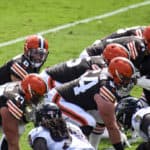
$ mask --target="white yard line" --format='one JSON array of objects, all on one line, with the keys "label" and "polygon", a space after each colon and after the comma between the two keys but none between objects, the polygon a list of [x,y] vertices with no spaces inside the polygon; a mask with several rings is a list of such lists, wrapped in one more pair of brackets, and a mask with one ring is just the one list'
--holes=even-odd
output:
[{"label": "white yard line", "polygon": [[[106,18],[120,13],[125,12],[131,9],[137,8],[142,6],[149,5],[150,3],[150,1],[144,1],[146,2],[139,3],[132,5],[126,6],[128,7],[123,7],[117,10],[107,13],[106,13],[102,15],[96,16],[89,18],[87,18],[82,20],[76,21],[72,23],[70,23],[63,25],[50,29],[43,31],[42,31],[36,34],[38,34],[42,35],[58,31],[74,26],[75,26],[81,23],[88,23],[95,20]],[[21,42],[21,41],[25,40],[26,36],[24,37],[22,37],[12,40],[2,43],[0,43],[0,47],[2,47],[17,43],[17,42]]]}]

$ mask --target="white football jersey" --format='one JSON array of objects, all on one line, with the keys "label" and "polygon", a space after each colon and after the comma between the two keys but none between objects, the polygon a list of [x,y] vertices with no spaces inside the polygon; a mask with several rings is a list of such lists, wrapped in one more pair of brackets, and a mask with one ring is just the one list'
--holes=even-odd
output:
[{"label": "white football jersey", "polygon": [[148,113],[150,113],[150,107],[146,107],[144,108],[143,108],[137,111],[132,117],[132,126],[139,135],[144,141],[147,141],[148,138],[147,137],[140,129],[140,127],[141,121],[144,115]]},{"label": "white football jersey", "polygon": [[41,137],[45,139],[47,144],[48,150],[63,150],[64,145],[68,144],[68,148],[65,150],[95,150],[84,135],[80,129],[80,128],[70,123],[67,123],[67,127],[69,128],[69,132],[71,137],[71,140],[64,140],[60,142],[54,141],[51,136],[50,132],[46,129],[40,126],[41,127],[37,127],[33,129],[29,132],[30,142],[30,146],[32,146],[34,142],[35,139]]}]

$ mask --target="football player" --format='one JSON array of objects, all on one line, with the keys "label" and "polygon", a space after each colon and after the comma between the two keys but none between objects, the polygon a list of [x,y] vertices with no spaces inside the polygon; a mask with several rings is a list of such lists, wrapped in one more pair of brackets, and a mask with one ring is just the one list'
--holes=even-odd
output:
[{"label": "football player", "polygon": [[[122,94],[122,92],[120,96],[119,90],[122,86],[125,87],[130,83],[135,72],[135,69],[132,63],[127,58],[121,57],[117,57],[112,59],[108,67],[108,71],[104,72],[100,70],[95,70],[87,72],[80,77],[74,80],[63,84],[51,90],[49,94],[49,102],[53,102],[57,104],[63,112],[63,116],[68,120],[80,126],[83,132],[88,135],[91,131],[95,124],[93,119],[89,117],[88,110],[99,110],[103,122],[101,123],[105,124],[109,132],[110,138],[116,150],[120,150],[123,149],[120,137],[120,132],[117,124],[115,121],[115,116],[114,112],[115,104],[117,100]],[[97,98],[98,95],[102,99]]]},{"label": "football player", "polygon": [[1,124],[8,143],[8,147],[7,149],[6,145],[1,145],[6,147],[1,147],[1,149],[17,150],[21,149],[19,147],[19,131],[18,127],[20,122],[26,120],[26,116],[30,116],[28,114],[28,108],[32,108],[39,103],[44,94],[47,92],[47,87],[45,82],[36,74],[30,74],[25,76],[23,80],[17,82],[13,82],[7,83],[0,87],[1,92],[0,97],[1,104],[0,106]]},{"label": "football player", "polygon": [[144,32],[149,32],[148,30],[150,30],[149,27],[150,29],[150,26],[136,26],[134,27],[122,29],[120,29],[110,35],[107,36],[101,39],[97,40],[90,46],[86,48],[81,52],[80,57],[84,57],[96,55],[101,55],[101,54],[103,50],[103,46],[105,46],[104,42],[105,43],[108,43],[105,41],[109,41],[111,39],[116,39],[120,38],[125,37],[135,36],[141,39],[145,38],[144,37]]},{"label": "football player", "polygon": [[21,80],[25,77],[24,76],[28,74],[29,73],[38,73],[40,69],[46,60],[49,52],[48,51],[48,41],[41,36],[39,35],[31,35],[26,38],[24,45],[24,53],[19,55],[18,55],[7,62],[7,63],[0,67],[0,85],[5,84],[3,83],[9,82]]},{"label": "football player", "polygon": [[[43,37],[39,35],[29,35],[31,36],[27,36],[24,45],[24,53],[16,56],[0,67],[0,85],[2,85],[8,82],[18,81],[24,79],[25,76],[30,73],[39,73],[40,69],[45,62],[49,53],[48,46],[48,41]],[[2,136],[1,142],[1,146],[3,144],[5,144],[1,147],[5,147],[4,145],[6,145],[7,148],[7,143],[5,139],[5,136]],[[20,125],[20,135],[22,131],[23,133],[24,127],[23,125]]]},{"label": "football player", "polygon": [[150,107],[145,104],[147,103],[143,103],[142,99],[138,99],[133,97],[123,98],[117,105],[116,108],[116,116],[117,120],[125,129],[126,130],[134,130],[143,140],[143,142],[138,146],[136,150],[149,150],[150,148],[150,131],[149,133],[150,125]]},{"label": "football player", "polygon": [[59,107],[54,103],[47,103],[49,104],[44,104],[38,107],[37,111],[36,109],[35,121],[36,127],[29,132],[28,136],[30,145],[33,150],[64,150],[62,149],[69,150],[78,150],[76,149],[85,150],[94,150],[94,149],[89,142],[85,136],[82,132],[80,128],[71,123],[65,121],[62,116],[62,113]]}]

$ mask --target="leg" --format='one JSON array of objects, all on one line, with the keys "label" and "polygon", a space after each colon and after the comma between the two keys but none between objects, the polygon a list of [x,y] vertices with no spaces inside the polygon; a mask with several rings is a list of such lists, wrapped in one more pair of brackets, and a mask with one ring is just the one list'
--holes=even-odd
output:
[{"label": "leg", "polygon": [[92,115],[91,115],[83,109],[77,105],[76,105],[72,103],[67,102],[63,100],[61,102],[60,100],[57,104],[61,110],[62,110],[64,119],[69,122],[73,122],[72,123],[77,125],[77,126],[81,127],[82,130],[85,135],[88,136],[96,125],[96,122]]},{"label": "leg", "polygon": [[98,147],[101,139],[104,132],[105,126],[103,125],[99,125],[101,124],[97,123],[95,128],[93,130],[91,134],[90,133],[90,137],[89,140],[92,145],[93,145],[96,150],[98,150]]},{"label": "leg", "polygon": [[93,147],[97,150],[101,139],[103,135],[105,128],[105,126],[100,116],[98,111],[96,110],[91,110],[89,111],[88,111],[95,119],[97,121],[96,126],[93,130],[89,137],[89,140]]}]

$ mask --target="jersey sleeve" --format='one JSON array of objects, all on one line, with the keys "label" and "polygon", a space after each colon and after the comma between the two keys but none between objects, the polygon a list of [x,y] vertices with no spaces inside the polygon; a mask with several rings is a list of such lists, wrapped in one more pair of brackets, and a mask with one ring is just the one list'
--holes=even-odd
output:
[{"label": "jersey sleeve", "polygon": [[24,112],[25,105],[25,101],[24,99],[20,94],[16,93],[8,93],[8,94],[6,93],[7,96],[4,96],[7,98],[6,105],[7,106],[9,111],[16,119],[21,120],[23,116]]},{"label": "jersey sleeve", "polygon": [[22,66],[22,64],[17,62],[14,62],[11,67],[10,69],[10,73],[21,80],[25,77],[25,75],[29,74],[28,73]]},{"label": "jersey sleeve", "polygon": [[114,86],[109,85],[111,84],[111,82],[107,82],[106,85],[101,86],[100,89],[100,94],[105,100],[110,101],[113,103],[115,103],[117,101],[117,97],[118,97],[116,92],[116,88],[115,90]]},{"label": "jersey sleeve", "polygon": [[16,105],[18,104],[14,103],[15,102],[11,100],[7,100],[7,106],[9,111],[16,119],[21,120],[21,119],[23,116],[23,110],[18,106]]},{"label": "jersey sleeve", "polygon": [[21,79],[21,81],[24,77],[26,75],[30,73],[38,73],[40,68],[33,68],[33,67],[27,58],[23,55],[19,55],[15,57],[12,59],[12,65],[10,67],[11,74],[15,76],[15,77]]},{"label": "jersey sleeve", "polygon": [[18,103],[17,100],[16,100],[13,98],[9,98],[3,95],[1,96],[0,97],[0,107],[7,107],[9,111],[17,120],[21,120],[23,116],[23,106],[21,106],[21,103]]}]

